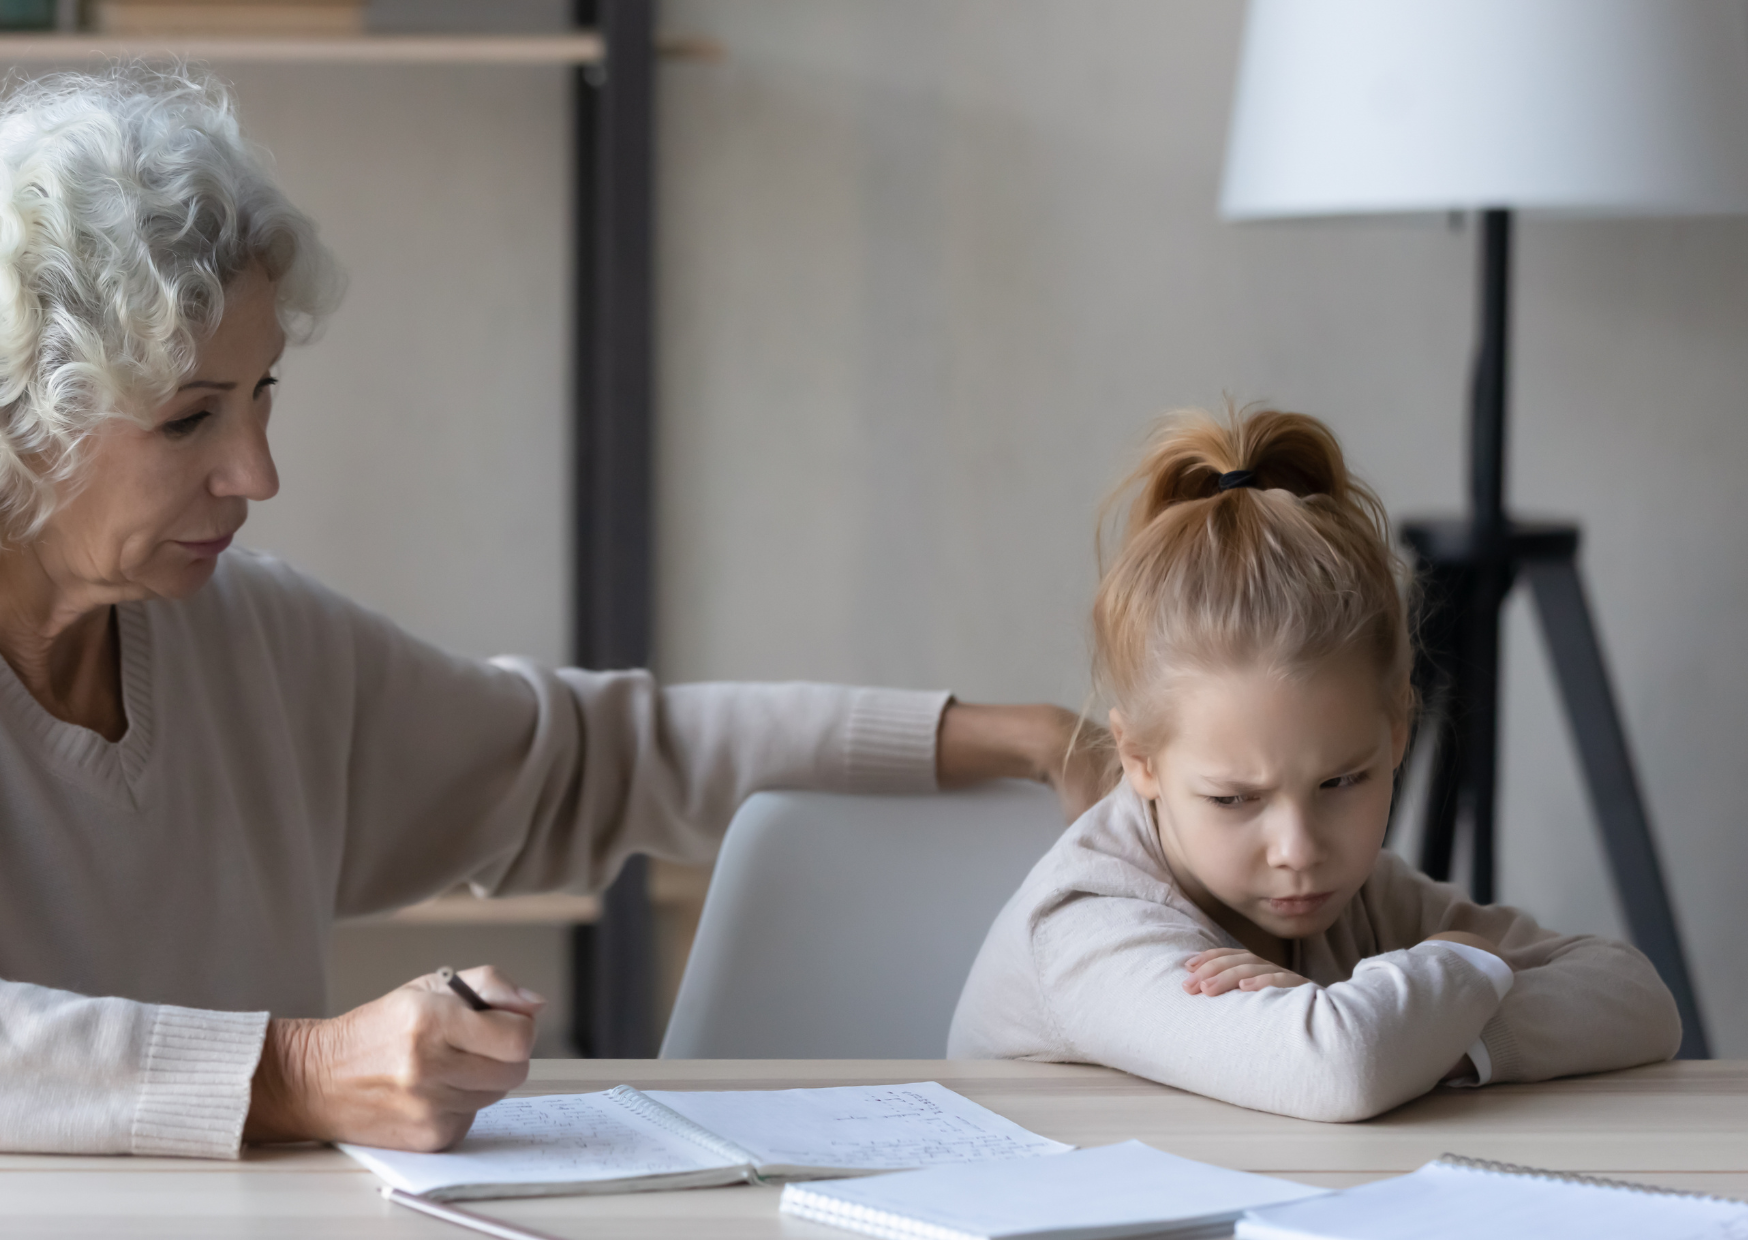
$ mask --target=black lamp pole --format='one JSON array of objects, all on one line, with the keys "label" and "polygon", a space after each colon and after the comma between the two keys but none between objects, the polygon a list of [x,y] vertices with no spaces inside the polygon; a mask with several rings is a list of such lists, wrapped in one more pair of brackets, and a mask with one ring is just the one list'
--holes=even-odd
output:
[{"label": "black lamp pole", "polygon": [[1616,887],[1633,940],[1647,954],[1675,996],[1684,1027],[1681,1057],[1708,1058],[1709,1048],[1603,655],[1577,568],[1578,529],[1573,525],[1512,522],[1506,513],[1504,497],[1512,217],[1506,209],[1481,212],[1480,321],[1471,395],[1470,454],[1472,516],[1467,520],[1408,521],[1402,533],[1416,556],[1423,593],[1416,681],[1426,707],[1414,744],[1433,746],[1434,760],[1420,853],[1421,869],[1437,880],[1450,878],[1459,814],[1468,821],[1470,891],[1478,903],[1494,902],[1501,612],[1507,595],[1520,574],[1532,590]]}]

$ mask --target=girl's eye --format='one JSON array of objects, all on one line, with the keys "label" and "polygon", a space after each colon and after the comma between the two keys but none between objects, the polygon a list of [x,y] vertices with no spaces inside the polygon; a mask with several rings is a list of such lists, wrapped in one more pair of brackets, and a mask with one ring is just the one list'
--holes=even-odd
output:
[{"label": "girl's eye", "polygon": [[183,438],[193,433],[196,428],[210,416],[210,411],[203,410],[164,424],[161,428],[166,434],[173,438]]},{"label": "girl's eye", "polygon": [[256,386],[254,394],[257,398],[264,392],[273,387],[278,385],[279,381],[276,376],[269,376],[263,378]]},{"label": "girl's eye", "polygon": [[1249,799],[1242,795],[1228,795],[1226,796],[1209,796],[1205,799],[1215,806],[1225,808],[1235,808],[1244,804]]},{"label": "girl's eye", "polygon": [[1320,788],[1333,790],[1353,787],[1364,782],[1367,777],[1366,772],[1356,772],[1331,779],[1324,782]]}]

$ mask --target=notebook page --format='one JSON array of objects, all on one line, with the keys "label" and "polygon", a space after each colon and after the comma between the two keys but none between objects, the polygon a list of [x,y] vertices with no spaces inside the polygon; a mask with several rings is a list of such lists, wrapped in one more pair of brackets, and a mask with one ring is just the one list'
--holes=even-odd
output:
[{"label": "notebook page", "polygon": [[781,1209],[814,1220],[869,1233],[1004,1240],[1053,1235],[1125,1236],[1200,1233],[1208,1223],[1229,1223],[1245,1209],[1324,1194],[1326,1190],[1269,1177],[1220,1168],[1158,1151],[1135,1140],[1115,1145],[1070,1152],[1038,1162],[1012,1162],[933,1168],[865,1179],[823,1181],[785,1187]]},{"label": "notebook page", "polygon": [[934,1082],[889,1086],[852,1086],[770,1091],[643,1091],[649,1097],[754,1154],[759,1166],[808,1166],[849,1170],[876,1170],[1027,1157],[1064,1152],[1073,1147],[1041,1137]]},{"label": "notebook page", "polygon": [[449,1152],[427,1154],[342,1144],[339,1148],[371,1169],[386,1182],[411,1193],[445,1195],[444,1190],[486,1185],[495,1186],[575,1184],[733,1168],[743,1165],[666,1130],[663,1126],[618,1104],[606,1093],[506,1099],[480,1111],[467,1137]]},{"label": "notebook page", "polygon": [[1551,1236],[1578,1236],[1593,1240],[1748,1240],[1748,1205],[1709,1198],[1663,1194],[1471,1168],[1435,1161],[1408,1175],[1363,1186],[1307,1202],[1253,1212],[1239,1222],[1236,1233],[1240,1240],[1460,1240],[1480,1235],[1495,1240],[1539,1240]]}]

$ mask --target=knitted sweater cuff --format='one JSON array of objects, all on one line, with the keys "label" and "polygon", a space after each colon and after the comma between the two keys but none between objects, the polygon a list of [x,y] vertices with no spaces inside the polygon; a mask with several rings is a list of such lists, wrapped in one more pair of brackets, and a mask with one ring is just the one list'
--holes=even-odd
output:
[{"label": "knitted sweater cuff", "polygon": [[1496,1082],[1518,1081],[1524,1079],[1525,1069],[1523,1054],[1511,1029],[1502,1013],[1496,1013],[1483,1028],[1480,1040],[1484,1043],[1491,1060],[1492,1072],[1490,1080]]},{"label": "knitted sweater cuff", "polygon": [[875,793],[925,793],[936,791],[937,740],[942,713],[952,698],[949,692],[873,689],[859,689],[855,694],[846,731],[846,782],[856,791]]},{"label": "knitted sweater cuff", "polygon": [[251,1083],[261,1054],[269,1014],[205,1011],[169,1006],[155,1008],[132,1130],[131,1147],[133,1154],[234,1159],[240,1156],[242,1132],[251,1101]]}]

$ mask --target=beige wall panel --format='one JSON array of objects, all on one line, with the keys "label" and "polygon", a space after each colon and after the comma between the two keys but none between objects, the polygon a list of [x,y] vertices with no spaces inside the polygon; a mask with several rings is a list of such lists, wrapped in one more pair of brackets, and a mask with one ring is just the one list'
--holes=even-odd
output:
[{"label": "beige wall panel", "polygon": [[569,246],[568,81],[562,68],[219,67],[236,85],[248,131],[274,153],[285,189],[314,217],[351,275],[349,295],[318,344],[287,354],[272,431],[283,492],[253,513],[243,541],[275,552],[440,645],[479,657],[510,651],[558,661],[568,653],[568,306]]}]

